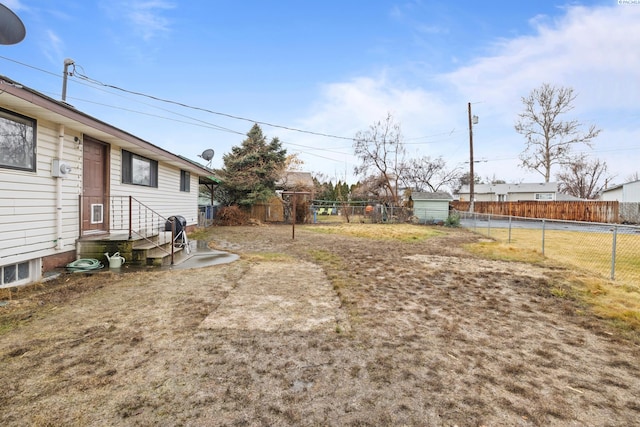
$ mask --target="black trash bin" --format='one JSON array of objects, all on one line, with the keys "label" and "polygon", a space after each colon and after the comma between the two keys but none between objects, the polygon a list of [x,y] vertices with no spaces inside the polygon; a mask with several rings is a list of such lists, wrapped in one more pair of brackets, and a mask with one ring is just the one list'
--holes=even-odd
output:
[{"label": "black trash bin", "polygon": [[177,236],[186,226],[186,219],[182,216],[176,215],[178,216],[173,216],[169,217],[167,221],[165,223],[165,231],[172,231],[172,223],[175,223],[175,235]]}]

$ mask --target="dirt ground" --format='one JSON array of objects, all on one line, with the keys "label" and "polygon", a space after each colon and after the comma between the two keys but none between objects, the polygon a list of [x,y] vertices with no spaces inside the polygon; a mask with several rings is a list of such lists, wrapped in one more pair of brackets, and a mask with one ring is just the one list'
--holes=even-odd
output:
[{"label": "dirt ground", "polygon": [[551,292],[566,272],[560,269],[478,259],[464,252],[462,245],[479,237],[463,230],[444,229],[441,237],[411,243],[316,233],[299,226],[292,241],[290,226],[214,227],[210,233],[213,247],[241,254],[240,261],[200,269],[127,273],[75,274],[13,293],[9,302],[0,307],[0,424],[6,426],[39,425],[245,426],[264,425],[328,426],[405,425],[438,426],[624,426],[640,425],[640,347],[637,340],[625,338],[570,299]]}]

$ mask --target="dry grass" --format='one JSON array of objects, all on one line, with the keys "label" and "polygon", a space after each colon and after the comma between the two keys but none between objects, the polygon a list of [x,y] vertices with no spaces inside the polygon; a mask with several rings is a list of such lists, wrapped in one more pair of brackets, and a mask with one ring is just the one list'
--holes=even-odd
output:
[{"label": "dry grass", "polygon": [[[640,425],[640,377],[638,341],[629,340],[576,303],[575,290],[564,283],[588,277],[553,265],[532,251],[505,250],[501,261],[501,249],[483,245],[485,256],[463,249],[480,237],[458,228],[377,225],[340,228],[343,232],[315,232],[314,226],[302,226],[293,241],[289,227],[212,227],[209,237],[217,248],[240,254],[238,262],[191,270],[168,270],[125,274],[73,275],[20,294],[0,310],[0,325],[9,322],[0,337],[0,424],[7,426],[40,425],[184,425],[195,426],[270,425],[315,426],[416,425],[443,426],[462,425]],[[586,281],[583,286],[598,298],[607,289]]]},{"label": "dry grass", "polygon": [[[576,267],[609,278],[611,270],[612,233],[581,232],[569,231],[545,230],[544,254],[547,258],[556,262]],[[640,259],[637,255],[640,251],[640,235],[632,235],[618,234],[616,246],[616,281],[623,284],[635,284],[640,283]],[[510,247],[540,252],[542,251],[542,234],[540,230],[512,229]],[[492,228],[490,237],[502,242],[509,242],[508,229]]]},{"label": "dry grass", "polygon": [[[604,248],[596,243],[603,237],[586,233],[556,231],[547,232],[545,243],[545,256],[538,250],[532,248],[534,239],[541,232],[533,230],[518,230],[517,239],[513,239],[511,244],[493,241],[487,241],[466,245],[468,251],[490,259],[524,262],[533,264],[550,266],[559,265],[569,266],[570,274],[563,277],[564,286],[556,287],[551,290],[554,296],[562,298],[572,297],[587,305],[596,315],[612,322],[622,329],[640,332],[640,288],[635,281],[612,281],[592,273],[594,265],[606,264],[605,258],[610,256],[610,248]],[[500,235],[506,230],[492,230],[492,236],[498,239],[506,237]],[[569,239],[579,233],[581,244],[577,245]],[[640,271],[628,273],[633,276],[638,275],[640,283]],[[555,254],[551,258],[550,253]]]},{"label": "dry grass", "polygon": [[371,239],[394,240],[404,242],[416,242],[443,235],[447,232],[443,229],[409,224],[374,224],[352,223],[338,223],[340,224],[306,226],[307,230],[318,233],[335,234],[353,237],[367,238]]}]

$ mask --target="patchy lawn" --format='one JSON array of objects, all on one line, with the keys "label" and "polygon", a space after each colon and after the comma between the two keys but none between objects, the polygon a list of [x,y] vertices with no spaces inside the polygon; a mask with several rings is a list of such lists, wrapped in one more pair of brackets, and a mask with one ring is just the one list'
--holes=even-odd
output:
[{"label": "patchy lawn", "polygon": [[13,293],[8,304],[0,307],[0,424],[11,425],[444,425],[640,425],[640,349],[637,338],[622,329],[614,329],[563,291],[570,272],[546,264],[484,259],[465,251],[464,246],[480,239],[472,233],[455,229],[359,224],[357,230],[326,230],[324,226],[297,226],[294,241],[288,226],[221,227],[208,230],[212,246],[242,255],[238,262],[199,269],[129,273],[75,274]]}]

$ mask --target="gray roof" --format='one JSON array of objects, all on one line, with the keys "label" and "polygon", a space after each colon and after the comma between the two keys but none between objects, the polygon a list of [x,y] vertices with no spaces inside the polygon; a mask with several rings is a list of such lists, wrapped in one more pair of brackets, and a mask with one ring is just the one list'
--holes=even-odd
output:
[{"label": "gray roof", "polygon": [[447,200],[449,201],[454,199],[449,193],[445,192],[413,192],[411,196],[414,201],[417,200]]},{"label": "gray roof", "polygon": [[620,188],[622,188],[626,186],[631,186],[636,184],[640,182],[640,180],[635,180],[637,181],[632,181],[625,183],[613,186],[602,190],[602,193],[619,189]]},{"label": "gray roof", "polygon": [[276,187],[287,189],[298,189],[302,188],[313,189],[314,187],[314,183],[312,174],[308,172],[290,171],[286,171],[276,183]]},{"label": "gray roof", "polygon": [[[546,192],[553,193],[557,192],[557,183],[553,182],[548,183],[522,183],[500,184],[474,184],[474,194],[501,194],[524,193],[533,193]],[[463,185],[459,192],[461,194],[465,194],[469,193],[469,185]]]}]

